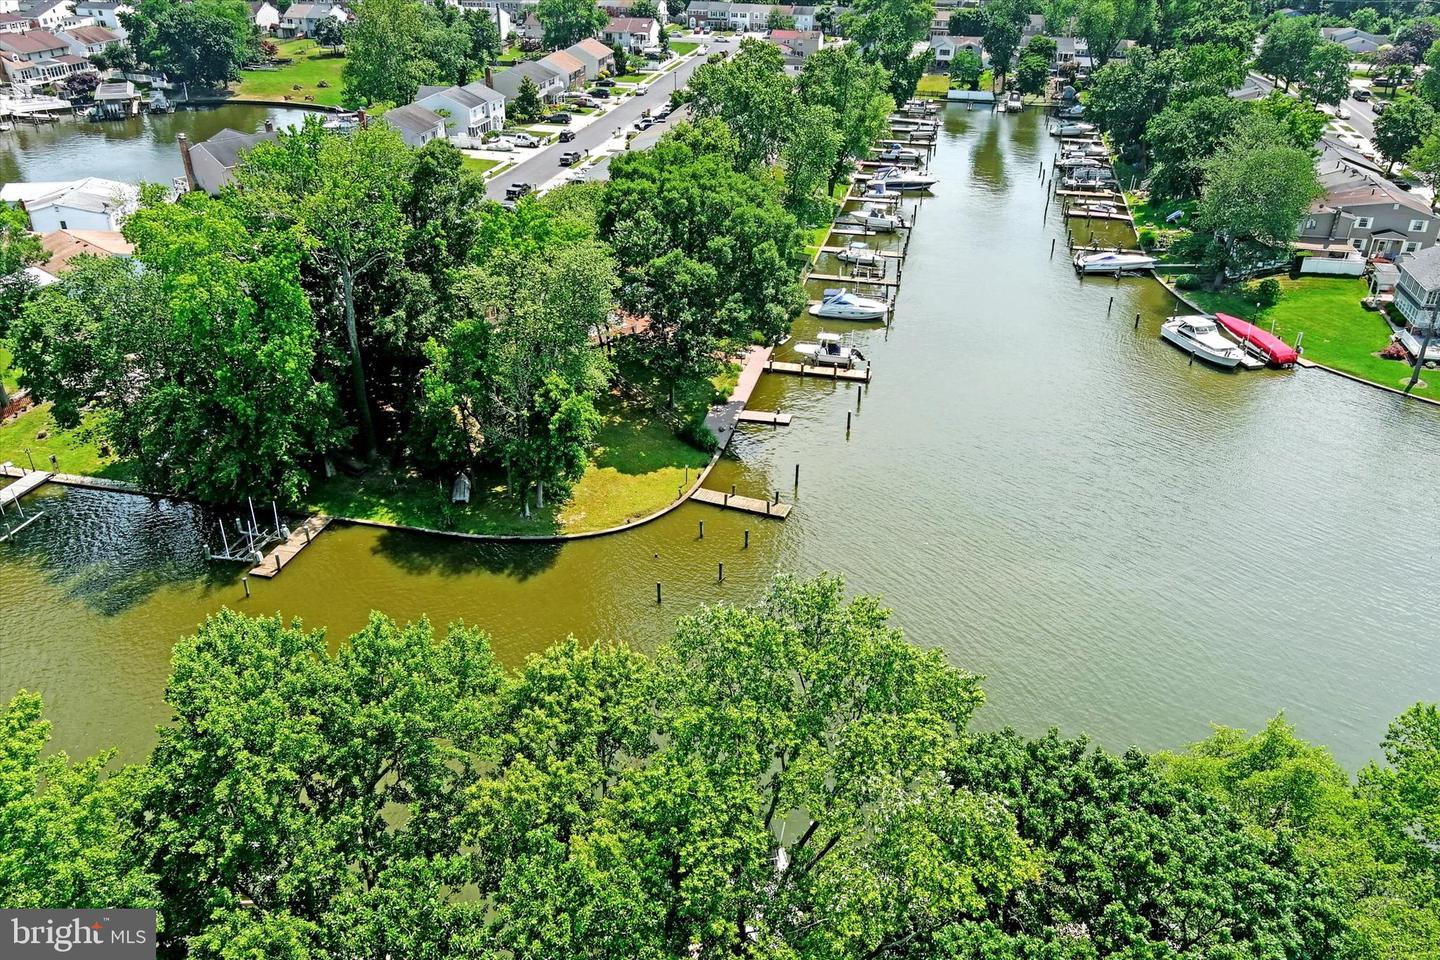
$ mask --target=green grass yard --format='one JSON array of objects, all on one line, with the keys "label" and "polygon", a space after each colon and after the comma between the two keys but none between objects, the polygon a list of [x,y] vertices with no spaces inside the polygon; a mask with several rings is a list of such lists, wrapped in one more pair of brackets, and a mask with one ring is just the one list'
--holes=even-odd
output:
[{"label": "green grass yard", "polygon": [[42,404],[0,427],[0,462],[10,461],[18,466],[29,467],[32,460],[36,468],[47,469],[51,454],[57,458],[54,468],[60,472],[122,480],[133,479],[135,472],[133,463],[121,461],[102,453],[95,419],[87,416],[77,428],[62,431],[56,427],[48,404]]},{"label": "green grass yard", "polygon": [[673,54],[677,56],[684,56],[699,48],[699,42],[683,41],[671,41],[670,48]]},{"label": "green grass yard", "polygon": [[928,73],[921,76],[917,88],[917,95],[925,96],[946,97],[950,86],[949,75]]},{"label": "green grass yard", "polygon": [[[1293,345],[1297,334],[1303,330],[1303,355],[1310,360],[1383,386],[1403,389],[1412,371],[1407,362],[1379,358],[1377,354],[1390,342],[1390,327],[1378,312],[1366,310],[1359,303],[1367,294],[1366,282],[1359,278],[1306,277],[1299,279],[1280,278],[1282,297],[1272,308],[1261,310],[1239,291],[1192,291],[1185,294],[1209,312],[1221,311],[1243,318],[1269,330],[1273,321],[1275,333]],[[1432,372],[1423,376],[1413,393],[1440,401],[1440,377]]]},{"label": "green grass yard", "polygon": [[[283,101],[288,96],[292,102],[309,102],[330,106],[340,106],[342,85],[341,75],[345,61],[344,55],[338,55],[308,39],[285,41],[280,44],[280,57],[293,61],[274,70],[244,70],[235,92],[236,97],[249,99]],[[326,83],[326,87],[319,86],[322,81]]]},{"label": "green grass yard", "polygon": [[479,158],[464,155],[462,158],[462,167],[467,170],[478,175],[482,175],[500,164],[498,160]]}]

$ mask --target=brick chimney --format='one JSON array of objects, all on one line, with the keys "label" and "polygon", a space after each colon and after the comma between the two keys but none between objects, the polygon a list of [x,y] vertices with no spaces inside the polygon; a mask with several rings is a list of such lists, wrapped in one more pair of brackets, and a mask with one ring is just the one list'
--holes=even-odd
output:
[{"label": "brick chimney", "polygon": [[486,86],[494,90],[493,76],[494,77],[493,71],[491,67],[487,65],[484,72]]},{"label": "brick chimney", "polygon": [[177,136],[186,182],[189,190],[194,191],[197,187],[197,183],[187,135],[180,132]]}]

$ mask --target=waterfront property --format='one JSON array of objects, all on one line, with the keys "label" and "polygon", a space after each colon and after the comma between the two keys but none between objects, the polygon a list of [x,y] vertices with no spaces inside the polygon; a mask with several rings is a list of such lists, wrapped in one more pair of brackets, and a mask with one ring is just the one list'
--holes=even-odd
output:
[{"label": "waterfront property", "polygon": [[1338,141],[1328,138],[1321,141],[1322,150],[1315,162],[1316,172],[1326,193],[1301,221],[1294,246],[1298,249],[1326,257],[1343,258],[1356,253],[1368,258],[1381,257],[1393,259],[1434,245],[1440,232],[1440,220],[1425,199],[1392,183],[1379,165]]},{"label": "waterfront property", "polygon": [[267,121],[263,129],[254,133],[246,133],[226,128],[202,143],[191,145],[184,134],[180,135],[178,147],[182,160],[185,179],[190,190],[202,190],[216,196],[231,180],[243,154],[257,144],[276,139],[278,133],[273,123]]},{"label": "waterfront property", "polygon": [[28,215],[32,230],[41,234],[70,229],[117,232],[124,217],[136,208],[138,201],[138,188],[133,185],[97,177],[88,177],[79,180],[55,182],[9,183],[0,188],[0,201],[22,208]]},{"label": "waterfront property", "polygon": [[505,126],[505,103],[503,95],[480,82],[473,82],[462,86],[439,87],[435,86],[423,86],[419,88],[415,104],[439,114],[443,111],[445,129],[451,136],[480,137],[487,133],[499,131]]},{"label": "waterfront property", "polygon": [[403,141],[409,146],[417,149],[436,139],[443,139],[446,134],[446,120],[439,114],[417,103],[413,103],[389,109],[383,114],[381,120],[399,132]]}]

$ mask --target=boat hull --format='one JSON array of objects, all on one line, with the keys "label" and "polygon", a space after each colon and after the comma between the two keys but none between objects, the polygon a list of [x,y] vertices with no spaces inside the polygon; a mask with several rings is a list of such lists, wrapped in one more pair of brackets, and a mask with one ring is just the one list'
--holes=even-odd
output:
[{"label": "boat hull", "polygon": [[887,310],[882,307],[871,307],[867,308],[851,307],[835,308],[820,303],[809,308],[810,315],[823,319],[829,319],[853,321],[876,321],[883,320]]},{"label": "boat hull", "polygon": [[1235,369],[1241,362],[1239,348],[1235,348],[1222,355],[1202,344],[1185,336],[1176,329],[1162,324],[1161,337],[1175,346],[1212,366],[1223,369]]}]

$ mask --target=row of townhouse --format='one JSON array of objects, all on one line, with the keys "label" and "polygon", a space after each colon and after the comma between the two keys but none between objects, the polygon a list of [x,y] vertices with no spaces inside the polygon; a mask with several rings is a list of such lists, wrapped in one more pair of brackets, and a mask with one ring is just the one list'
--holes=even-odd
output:
[{"label": "row of townhouse", "polygon": [[794,29],[804,31],[814,30],[816,6],[810,5],[778,5],[736,2],[729,0],[695,0],[685,9],[684,16],[690,28],[708,27],[713,30],[758,31],[767,29],[771,14],[777,12],[781,15],[793,18]]},{"label": "row of townhouse", "polygon": [[90,26],[105,27],[123,39],[126,34],[118,18],[119,13],[133,10],[129,6],[110,0],[46,0],[25,4],[17,0],[0,0],[0,33],[17,33],[33,30],[56,32]]}]

